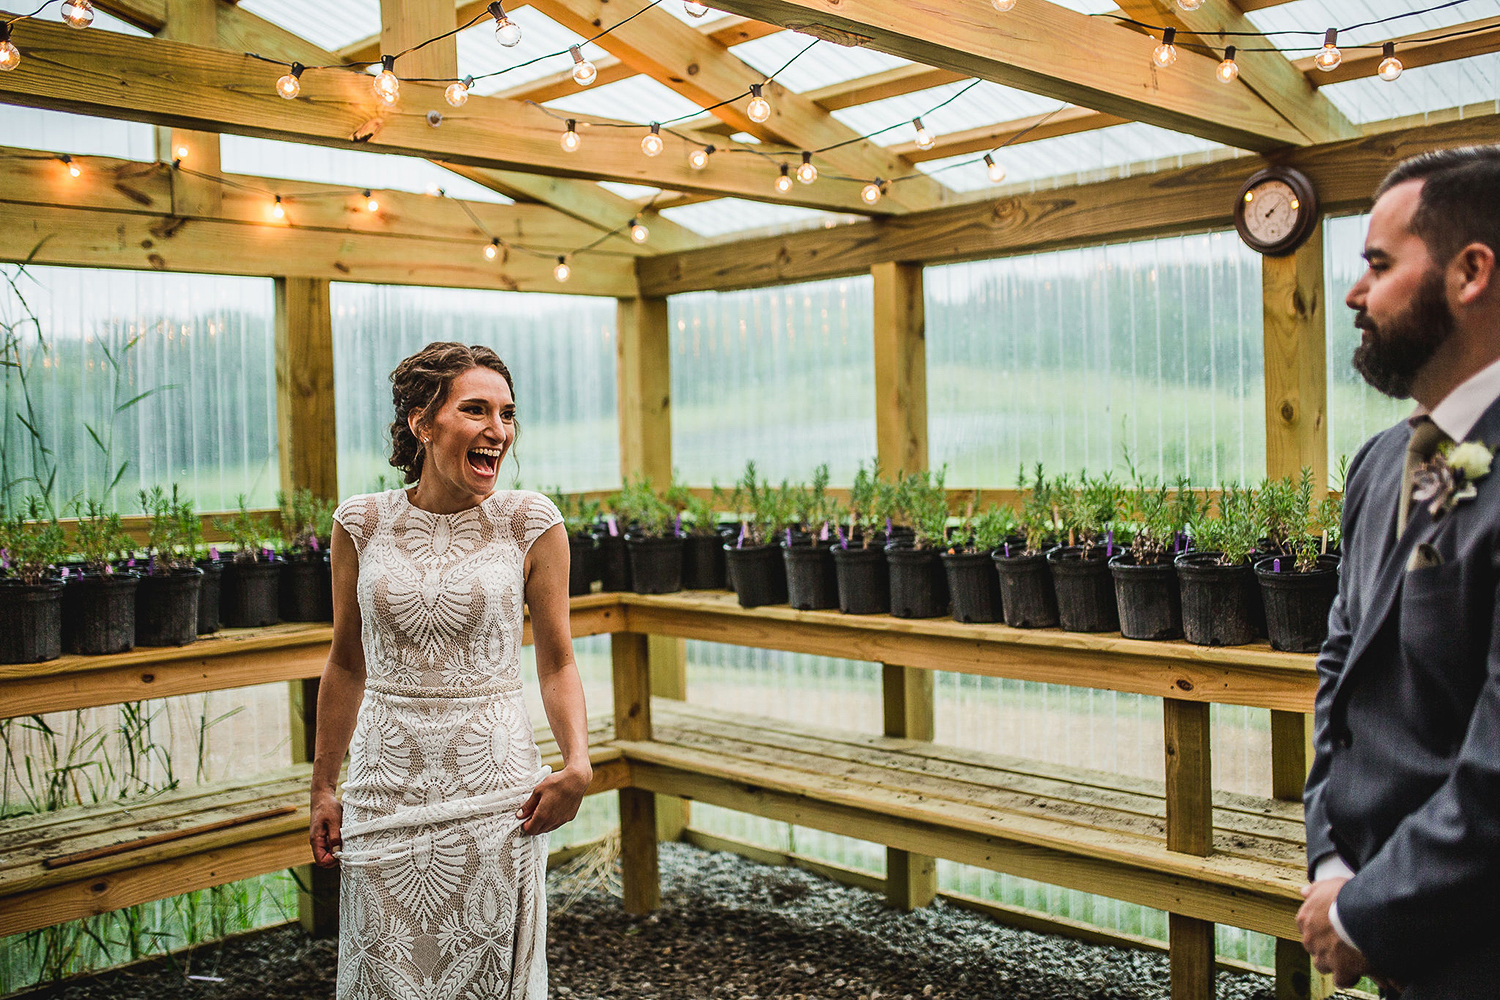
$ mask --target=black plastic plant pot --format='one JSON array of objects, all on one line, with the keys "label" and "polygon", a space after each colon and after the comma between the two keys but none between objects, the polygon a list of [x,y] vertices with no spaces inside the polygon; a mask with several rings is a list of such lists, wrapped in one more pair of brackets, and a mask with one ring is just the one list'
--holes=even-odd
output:
[{"label": "black plastic plant pot", "polygon": [[675,537],[643,537],[627,536],[627,548],[631,567],[632,589],[636,594],[662,594],[676,592],[682,590],[683,548],[682,539]]},{"label": "black plastic plant pot", "polygon": [[248,562],[229,561],[224,567],[221,590],[221,621],[225,627],[237,628],[265,626],[275,624],[279,621],[279,588],[281,576],[281,564],[273,562]]},{"label": "black plastic plant pot", "polygon": [[318,561],[299,559],[276,562],[280,569],[277,603],[279,620],[289,622],[307,622],[328,620],[322,617],[321,582]]},{"label": "black plastic plant pot", "polygon": [[83,575],[66,580],[63,592],[62,622],[63,648],[68,654],[97,655],[124,652],[133,648],[135,643],[135,599],[139,578],[132,573],[116,573],[107,575]]},{"label": "black plastic plant pot", "polygon": [[1180,590],[1175,566],[1170,560],[1153,564],[1138,564],[1129,552],[1116,556],[1109,561],[1117,602],[1120,632],[1125,638],[1159,641],[1183,638]]},{"label": "black plastic plant pot", "polygon": [[325,551],[317,561],[318,565],[318,610],[319,616],[317,620],[331,623],[333,619],[333,593],[331,563],[331,553]]},{"label": "black plastic plant pot", "polygon": [[1003,620],[1003,607],[998,574],[990,552],[965,552],[961,553],[942,553],[941,558],[946,572],[951,601],[951,613],[954,620],[967,623],[995,623]]},{"label": "black plastic plant pot", "polygon": [[[719,526],[718,535],[721,541],[720,549],[721,553],[727,553],[728,549],[735,546],[741,530],[740,524],[727,524]],[[728,561],[726,556],[725,571],[725,581],[727,589],[734,593],[737,589],[733,564]]]},{"label": "black plastic plant pot", "polygon": [[786,578],[780,545],[764,545],[737,547],[725,546],[727,565],[736,582],[740,606],[749,608],[787,603]]},{"label": "black plastic plant pot", "polygon": [[999,579],[1005,625],[1017,628],[1049,628],[1057,626],[1059,619],[1058,606],[1050,569],[1045,553],[1004,555],[1004,550],[997,550],[992,556]]},{"label": "black plastic plant pot", "polygon": [[845,614],[882,614],[890,612],[889,568],[884,547],[873,543],[867,547],[860,547],[852,542],[847,549],[838,544],[831,547],[836,573],[839,610]]},{"label": "black plastic plant pot", "polygon": [[1304,653],[1318,652],[1327,638],[1329,612],[1337,595],[1339,557],[1329,555],[1318,557],[1318,568],[1309,572],[1296,572],[1292,556],[1258,560],[1254,567],[1265,608],[1268,635],[1272,649]]},{"label": "black plastic plant pot", "polygon": [[619,535],[611,535],[606,532],[595,535],[598,544],[595,554],[602,590],[606,592],[623,592],[632,590],[631,569],[624,537]]},{"label": "black plastic plant pot", "polygon": [[825,610],[839,607],[839,593],[833,553],[825,546],[812,540],[811,544],[783,546],[783,554],[788,600],[791,607],[800,610]]},{"label": "black plastic plant pot", "polygon": [[1180,590],[1184,636],[1188,642],[1206,646],[1232,646],[1250,644],[1258,637],[1253,614],[1254,600],[1258,597],[1256,581],[1251,565],[1247,562],[1234,566],[1218,566],[1218,552],[1190,552],[1175,559]]},{"label": "black plastic plant pot", "polygon": [[204,572],[195,566],[157,575],[150,575],[141,579],[136,592],[135,627],[135,645],[140,646],[182,646],[195,641],[198,634],[200,597]]},{"label": "black plastic plant pot", "polygon": [[688,590],[726,590],[726,564],[723,541],[717,534],[696,534],[687,536],[684,540],[682,587]]},{"label": "black plastic plant pot", "polygon": [[220,605],[223,563],[217,560],[201,560],[195,565],[203,571],[199,592],[197,634],[211,634],[220,628]]},{"label": "black plastic plant pot", "polygon": [[887,544],[886,555],[889,568],[890,612],[894,617],[913,619],[943,617],[949,614],[949,591],[947,577],[937,551],[930,548],[911,548],[897,541]]},{"label": "black plastic plant pot", "polygon": [[593,580],[597,578],[596,559],[597,540],[590,534],[574,534],[569,537],[570,563],[568,592],[570,597],[584,595],[591,592]]},{"label": "black plastic plant pot", "polygon": [[1096,546],[1087,551],[1081,546],[1062,546],[1050,550],[1047,555],[1057,601],[1059,627],[1066,631],[1090,633],[1117,631],[1119,627],[1119,616],[1113,581],[1104,548]]},{"label": "black plastic plant pot", "polygon": [[42,662],[58,658],[62,651],[62,605],[63,583],[59,580],[46,580],[36,584],[24,584],[17,580],[0,580],[0,663],[7,664]]}]

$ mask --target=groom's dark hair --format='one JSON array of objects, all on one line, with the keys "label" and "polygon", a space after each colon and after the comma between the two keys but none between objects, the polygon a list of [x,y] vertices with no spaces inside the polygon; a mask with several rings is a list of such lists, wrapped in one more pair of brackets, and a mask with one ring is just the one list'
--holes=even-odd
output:
[{"label": "groom's dark hair", "polygon": [[1412,222],[1412,229],[1426,244],[1434,261],[1440,265],[1446,264],[1464,247],[1476,242],[1488,245],[1500,258],[1500,145],[1483,145],[1431,151],[1402,161],[1382,182],[1376,193],[1376,199],[1398,184],[1417,179],[1424,181]]}]

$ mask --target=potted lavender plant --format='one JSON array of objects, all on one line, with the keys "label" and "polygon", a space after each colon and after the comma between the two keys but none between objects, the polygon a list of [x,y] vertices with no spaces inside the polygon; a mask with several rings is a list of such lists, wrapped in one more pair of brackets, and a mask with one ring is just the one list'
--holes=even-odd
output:
[{"label": "potted lavender plant", "polygon": [[221,615],[225,626],[239,628],[272,625],[279,621],[279,595],[280,567],[266,542],[274,533],[268,520],[249,514],[245,494],[237,497],[238,510],[229,521],[215,520],[215,526],[226,533],[236,549],[222,576]]},{"label": "potted lavender plant", "polygon": [[193,642],[198,635],[200,599],[204,572],[194,565],[192,550],[182,536],[183,525],[190,518],[195,522],[191,502],[182,500],[175,483],[169,495],[160,485],[138,493],[138,500],[147,518],[146,574],[141,578],[136,594],[135,643],[141,646],[180,646]]},{"label": "potted lavender plant", "polygon": [[1318,652],[1327,637],[1329,611],[1337,595],[1339,557],[1327,553],[1330,534],[1337,546],[1341,503],[1327,498],[1314,506],[1312,471],[1304,467],[1284,516],[1284,545],[1290,554],[1258,558],[1254,567],[1265,609],[1268,636],[1273,649],[1297,652]]},{"label": "potted lavender plant", "polygon": [[889,572],[883,537],[877,528],[884,520],[882,505],[882,485],[879,479],[879,464],[877,460],[868,471],[861,463],[852,486],[846,524],[835,524],[837,539],[831,547],[834,560],[840,611],[845,614],[865,614],[884,613],[889,610]]},{"label": "potted lavender plant", "polygon": [[593,581],[598,577],[595,552],[598,543],[588,529],[597,521],[601,504],[597,501],[587,500],[581,495],[570,497],[558,486],[550,495],[564,520],[570,546],[569,597],[591,593]]},{"label": "potted lavender plant", "polygon": [[1153,640],[1182,638],[1181,600],[1174,560],[1181,530],[1191,519],[1189,508],[1196,504],[1196,496],[1184,481],[1179,480],[1175,494],[1158,481],[1140,479],[1132,468],[1133,488],[1130,498],[1134,534],[1129,548],[1112,558],[1109,563],[1116,593],[1121,633],[1126,638]]},{"label": "potted lavender plant", "polygon": [[283,493],[277,493],[277,504],[281,509],[282,555],[278,588],[278,613],[281,621],[332,621],[332,589],[327,557],[331,533],[333,504],[320,500],[307,488],[295,489],[289,501]]},{"label": "potted lavender plant", "polygon": [[[726,565],[723,541],[718,532],[718,521],[714,506],[711,502],[693,494],[686,486],[675,484],[669,492],[669,500],[682,515],[683,539],[683,566],[682,587],[689,590],[720,590],[726,587]],[[722,498],[722,491],[715,485],[713,492],[716,499]]]},{"label": "potted lavender plant", "polygon": [[1018,544],[1005,538],[992,555],[999,576],[1005,624],[1017,628],[1055,627],[1058,623],[1057,600],[1045,552],[1053,546],[1056,528],[1055,519],[1054,484],[1045,478],[1043,466],[1038,462],[1029,487],[1024,467],[1021,471],[1018,486],[1024,492],[1019,520],[1022,539]]},{"label": "potted lavender plant", "polygon": [[785,503],[785,491],[771,487],[769,483],[758,480],[758,473],[753,460],[747,463],[738,491],[743,500],[739,516],[740,530],[736,539],[725,547],[728,569],[734,578],[740,606],[748,608],[787,602],[785,565],[780,546],[774,540],[787,523],[789,517]]},{"label": "potted lavender plant", "polygon": [[1095,479],[1083,474],[1076,487],[1064,476],[1055,488],[1059,518],[1067,543],[1048,552],[1047,559],[1052,573],[1061,627],[1069,632],[1106,632],[1119,630],[1119,615],[1109,561],[1116,552],[1115,523],[1119,515],[1122,491],[1107,473]]},{"label": "potted lavender plant", "polygon": [[55,567],[62,559],[65,541],[64,533],[56,518],[49,513],[40,497],[28,497],[25,510],[10,514],[0,506],[0,552],[3,556],[0,573],[0,664],[44,662],[58,658],[62,651],[62,582]]},{"label": "potted lavender plant", "polygon": [[1258,636],[1254,612],[1256,583],[1249,560],[1261,534],[1253,490],[1229,483],[1221,492],[1217,502],[1217,516],[1209,517],[1205,508],[1191,528],[1193,550],[1176,557],[1182,607],[1184,636],[1191,643],[1208,646],[1241,645],[1252,642]]},{"label": "potted lavender plant", "polygon": [[977,517],[973,512],[978,500],[977,492],[954,536],[955,540],[941,556],[946,573],[951,600],[951,614],[955,620],[968,623],[995,623],[1003,620],[1003,608],[998,575],[992,555],[1017,528],[1016,514],[1008,507],[993,505]]},{"label": "potted lavender plant", "polygon": [[906,476],[894,488],[893,521],[898,518],[911,529],[910,542],[898,536],[887,541],[886,555],[889,566],[890,614],[900,618],[931,618],[948,615],[950,599],[947,577],[939,554],[947,547],[948,512],[944,469],[933,475],[925,471]]},{"label": "potted lavender plant", "polygon": [[653,490],[649,479],[642,478],[634,482],[627,481],[621,497],[619,510],[630,527],[625,536],[631,571],[632,591],[639,594],[658,594],[675,592],[681,589],[683,554],[679,515]]},{"label": "potted lavender plant", "polygon": [[101,501],[77,501],[73,507],[78,518],[75,547],[82,560],[80,573],[67,577],[63,593],[62,620],[64,649],[70,653],[90,655],[117,653],[133,649],[135,642],[135,601],[139,578],[133,570],[116,571],[114,562],[131,552],[134,542],[125,534],[119,513],[106,510]]},{"label": "potted lavender plant", "polygon": [[828,496],[829,469],[826,463],[816,469],[810,485],[790,488],[786,499],[790,512],[790,522],[782,531],[783,554],[789,605],[800,610],[823,610],[838,607],[838,587],[833,552],[829,546],[830,523],[839,520],[836,506]]}]

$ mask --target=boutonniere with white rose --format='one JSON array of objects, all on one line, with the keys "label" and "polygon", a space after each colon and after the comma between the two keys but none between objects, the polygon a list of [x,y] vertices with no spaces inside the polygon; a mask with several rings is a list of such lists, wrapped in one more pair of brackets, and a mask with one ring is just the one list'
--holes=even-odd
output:
[{"label": "boutonniere with white rose", "polygon": [[1468,441],[1458,444],[1449,442],[1441,445],[1431,460],[1417,469],[1414,475],[1414,501],[1425,505],[1433,519],[1437,520],[1460,503],[1471,499],[1477,495],[1477,482],[1489,474],[1494,455],[1494,450],[1479,441]]}]

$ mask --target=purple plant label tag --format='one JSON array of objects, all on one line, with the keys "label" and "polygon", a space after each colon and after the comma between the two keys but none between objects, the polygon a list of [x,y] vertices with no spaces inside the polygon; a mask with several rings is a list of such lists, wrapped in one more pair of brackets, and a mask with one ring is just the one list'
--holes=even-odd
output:
[{"label": "purple plant label tag", "polygon": [[611,536],[618,536],[619,532],[615,515],[611,514],[606,516],[606,523]]},{"label": "purple plant label tag", "polygon": [[219,551],[216,546],[211,546],[209,550],[210,559],[215,562],[220,560]]},{"label": "purple plant label tag", "polygon": [[126,562],[126,568],[135,568],[135,557],[129,557]]},{"label": "purple plant label tag", "polygon": [[736,548],[743,548],[748,534],[748,524],[745,522],[741,522],[741,529],[737,539]]},{"label": "purple plant label tag", "polygon": [[848,548],[848,540],[841,525],[836,529],[840,547],[846,551]]},{"label": "purple plant label tag", "polygon": [[10,566],[8,550],[0,549],[0,568],[8,569]]},{"label": "purple plant label tag", "polygon": [[793,543],[792,535],[792,531],[789,526],[785,531],[786,546],[791,547]]},{"label": "purple plant label tag", "polygon": [[315,552],[319,550],[318,540],[314,535],[310,540],[310,546],[311,550]]},{"label": "purple plant label tag", "polygon": [[65,580],[69,578],[70,571],[68,567],[62,567],[60,572],[61,578]]},{"label": "purple plant label tag", "polygon": [[1003,544],[1005,558],[1010,558],[1010,544],[1007,542]]},{"label": "purple plant label tag", "polygon": [[827,541],[829,537],[829,525],[826,520],[822,525],[820,532],[819,539],[822,541]]},{"label": "purple plant label tag", "polygon": [[888,517],[885,520],[885,526],[887,538],[889,539],[893,530],[892,519]]},{"label": "purple plant label tag", "polygon": [[112,576],[114,571],[113,565],[106,563],[103,571],[105,576]]},{"label": "purple plant label tag", "polygon": [[147,565],[148,574],[153,575],[155,574],[155,558],[153,554],[148,560]]},{"label": "purple plant label tag", "polygon": [[682,537],[682,516],[680,512],[676,516],[674,526],[674,536],[679,538]]},{"label": "purple plant label tag", "polygon": [[274,561],[275,555],[271,549],[267,547],[262,547],[262,554],[266,559],[268,561]]},{"label": "purple plant label tag", "polygon": [[1281,573],[1281,563],[1279,559],[1273,559],[1273,573]]}]

